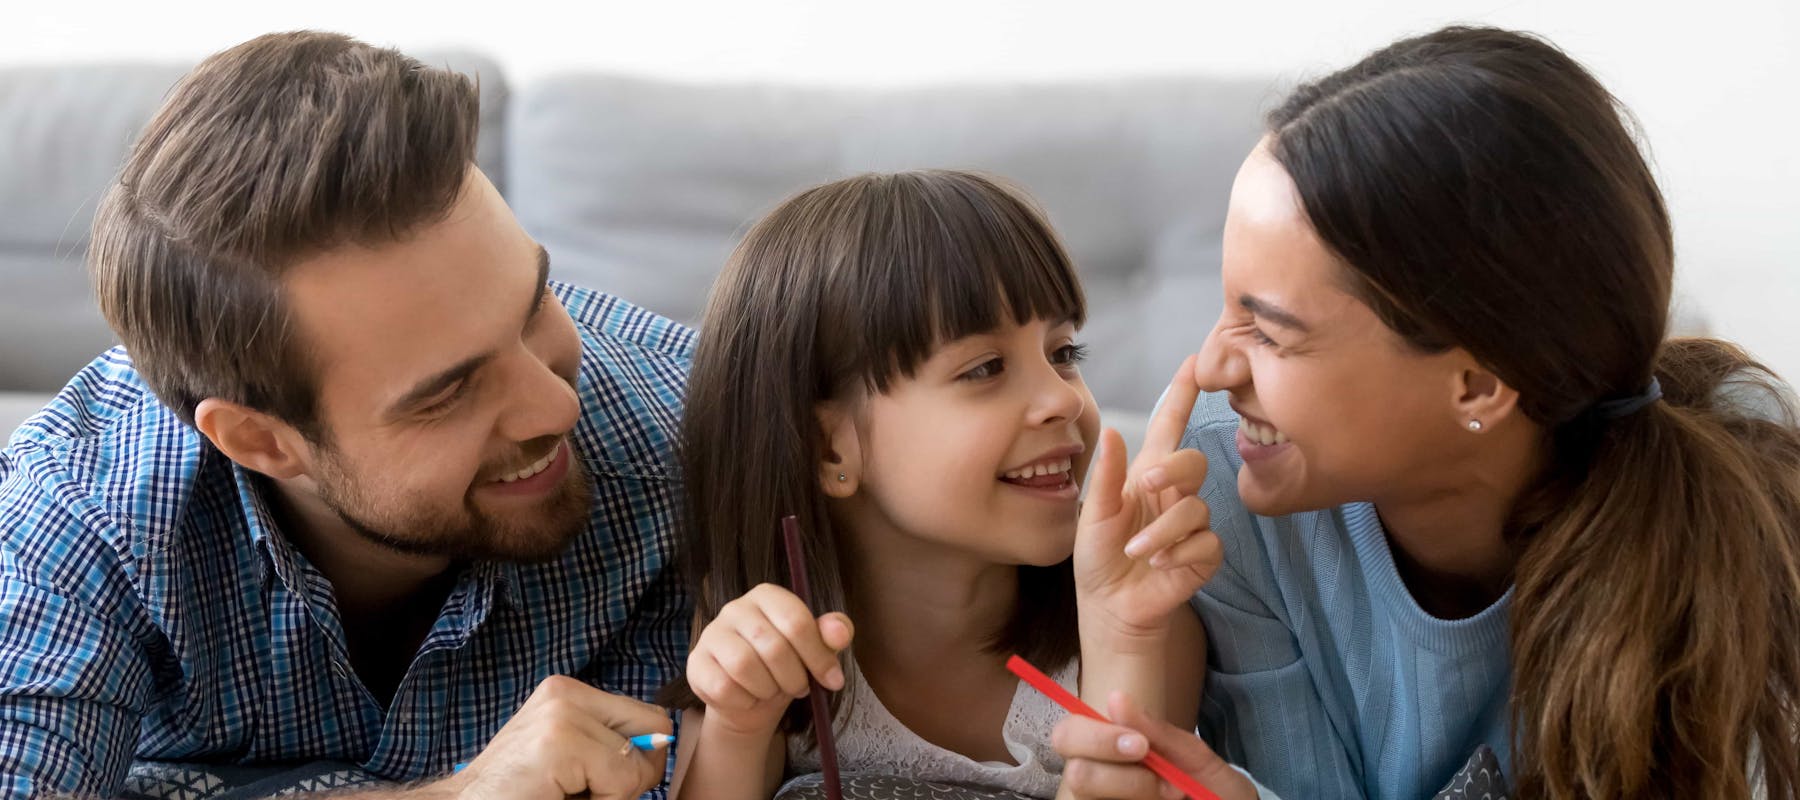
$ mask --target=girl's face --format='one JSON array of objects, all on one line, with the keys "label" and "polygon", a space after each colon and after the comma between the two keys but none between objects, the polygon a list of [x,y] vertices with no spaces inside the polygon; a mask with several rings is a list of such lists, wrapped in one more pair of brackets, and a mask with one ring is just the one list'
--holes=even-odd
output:
[{"label": "girl's face", "polygon": [[1240,496],[1252,512],[1271,515],[1332,507],[1343,503],[1434,492],[1446,466],[1464,458],[1476,439],[1458,415],[1458,396],[1465,392],[1467,354],[1455,349],[1442,354],[1424,354],[1409,346],[1346,288],[1346,269],[1315,235],[1291,178],[1264,146],[1253,151],[1236,176],[1225,225],[1222,270],[1225,307],[1200,354],[1195,376],[1202,390],[1227,392],[1242,421],[1237,443],[1245,464],[1238,475]]},{"label": "girl's face", "polygon": [[1073,323],[1038,320],[1022,325],[1003,323],[999,329],[942,344],[910,377],[893,381],[886,392],[865,397],[855,426],[859,452],[858,487],[847,503],[858,536],[891,535],[943,546],[995,563],[1048,566],[1066,559],[1072,551],[1080,484],[1098,436],[1098,410],[1077,366],[1082,354]]}]

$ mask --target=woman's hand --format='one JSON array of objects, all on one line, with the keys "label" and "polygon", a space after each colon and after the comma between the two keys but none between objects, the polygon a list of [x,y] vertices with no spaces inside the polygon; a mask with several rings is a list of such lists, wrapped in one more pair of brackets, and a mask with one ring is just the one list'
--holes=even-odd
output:
[{"label": "woman's hand", "polygon": [[1126,643],[1136,639],[1161,640],[1170,612],[1183,606],[1219,567],[1223,556],[1220,540],[1210,529],[1209,508],[1196,496],[1206,476],[1207,458],[1196,450],[1178,447],[1199,394],[1192,372],[1194,359],[1191,355],[1178,369],[1147,432],[1145,446],[1127,471],[1125,446],[1117,431],[1106,430],[1090,476],[1086,499],[1081,511],[1074,551],[1074,572],[1083,616],[1101,626],[1109,638]]},{"label": "woman's hand", "polygon": [[1112,723],[1072,714],[1054,728],[1051,745],[1066,760],[1062,785],[1066,795],[1080,800],[1174,800],[1183,796],[1180,790],[1162,780],[1140,763],[1150,748],[1225,800],[1257,800],[1255,785],[1217,755],[1197,735],[1151,717],[1123,694],[1115,691],[1109,697],[1108,710]]},{"label": "woman's hand", "polygon": [[764,736],[772,734],[791,702],[809,694],[809,675],[830,691],[842,689],[846,682],[837,654],[853,640],[853,626],[848,616],[834,611],[815,618],[796,595],[773,584],[762,584],[727,605],[702,632],[687,660],[688,684],[706,707],[705,724],[722,728],[738,735]]}]

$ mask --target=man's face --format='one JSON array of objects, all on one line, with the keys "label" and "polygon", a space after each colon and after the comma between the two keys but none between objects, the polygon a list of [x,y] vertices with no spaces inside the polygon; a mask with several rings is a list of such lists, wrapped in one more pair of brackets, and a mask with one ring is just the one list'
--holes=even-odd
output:
[{"label": "man's face", "polygon": [[300,341],[308,348],[317,372],[322,440],[310,453],[308,475],[320,500],[359,533],[404,553],[474,559],[538,560],[555,556],[584,525],[590,500],[585,471],[568,436],[578,420],[577,371],[582,347],[567,310],[545,289],[548,255],[522,230],[490,181],[473,167],[449,216],[397,242],[370,248],[343,246],[297,264],[284,278]]}]

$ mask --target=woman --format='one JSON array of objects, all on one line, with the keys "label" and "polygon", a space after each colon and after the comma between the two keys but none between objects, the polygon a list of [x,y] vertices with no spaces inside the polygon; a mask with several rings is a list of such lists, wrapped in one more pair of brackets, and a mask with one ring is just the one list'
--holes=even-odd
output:
[{"label": "woman", "polygon": [[1191,418],[1187,441],[1211,458],[1206,498],[1227,562],[1196,599],[1210,640],[1200,738],[1148,720],[1120,696],[1110,712],[1123,726],[1071,719],[1055,731],[1068,789],[1080,797],[1157,797],[1157,782],[1134,763],[1147,742],[1231,798],[1257,791],[1219,758],[1241,765],[1272,794],[1293,798],[1429,798],[1473,756],[1493,751],[1517,797],[1738,797],[1800,797],[1800,445],[1791,404],[1771,376],[1725,342],[1665,340],[1674,249],[1665,204],[1613,97],[1582,67],[1544,41],[1500,30],[1452,28],[1397,43],[1297,92],[1269,116],[1268,133],[1239,171],[1226,224],[1223,278],[1227,306],[1201,352],[1196,379],[1205,394]]}]

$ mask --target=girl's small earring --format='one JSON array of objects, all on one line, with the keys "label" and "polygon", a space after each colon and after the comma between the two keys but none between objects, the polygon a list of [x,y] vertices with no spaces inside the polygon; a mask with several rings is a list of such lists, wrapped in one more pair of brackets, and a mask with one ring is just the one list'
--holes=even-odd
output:
[{"label": "girl's small earring", "polygon": [[1483,429],[1483,425],[1481,421],[1477,419],[1470,419],[1467,424],[1468,430],[1472,432],[1479,432]]},{"label": "girl's small earring", "polygon": [[843,472],[838,472],[837,478],[840,483],[847,481],[847,475]]}]

